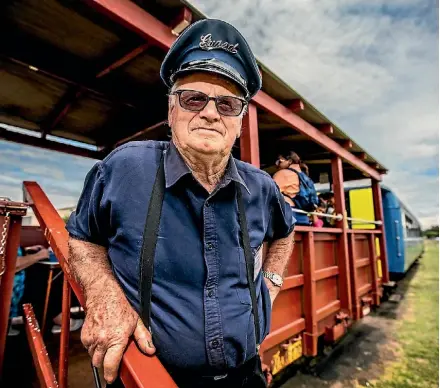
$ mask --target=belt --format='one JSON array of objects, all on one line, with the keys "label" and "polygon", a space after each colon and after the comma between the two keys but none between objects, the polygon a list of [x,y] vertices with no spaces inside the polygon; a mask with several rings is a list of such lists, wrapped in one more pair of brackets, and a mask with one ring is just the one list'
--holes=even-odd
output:
[{"label": "belt", "polygon": [[224,386],[230,388],[241,387],[244,380],[254,371],[255,357],[259,357],[259,355],[255,356],[236,368],[232,368],[224,371],[219,371],[219,373],[214,375],[202,375],[197,376],[197,372],[188,372],[186,371],[182,373],[171,373],[172,376],[176,381],[179,387],[222,387]]}]

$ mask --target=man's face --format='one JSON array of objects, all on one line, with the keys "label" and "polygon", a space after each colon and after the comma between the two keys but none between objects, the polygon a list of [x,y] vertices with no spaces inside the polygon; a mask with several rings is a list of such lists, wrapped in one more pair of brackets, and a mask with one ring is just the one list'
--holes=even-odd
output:
[{"label": "man's face", "polygon": [[[238,116],[224,116],[219,113],[215,105],[215,101],[210,100],[203,110],[196,112],[186,110],[181,107],[179,103],[179,99],[177,95],[170,95],[169,108],[168,116],[169,124],[172,130],[172,137],[174,142],[180,149],[208,155],[219,155],[224,156],[230,153],[236,139],[240,136],[241,130],[243,112]],[[211,97],[224,96],[233,96],[243,98],[239,88],[225,79],[201,72],[188,75],[178,80],[174,91],[185,90],[193,90],[202,92]]]}]

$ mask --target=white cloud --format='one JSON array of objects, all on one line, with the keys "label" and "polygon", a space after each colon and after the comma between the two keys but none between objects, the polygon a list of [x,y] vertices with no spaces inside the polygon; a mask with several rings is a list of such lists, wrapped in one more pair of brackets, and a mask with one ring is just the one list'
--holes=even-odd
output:
[{"label": "white cloud", "polygon": [[23,201],[22,188],[22,182],[26,180],[31,181],[36,181],[40,185],[56,208],[62,207],[71,206],[76,203],[81,192],[86,174],[95,161],[90,159],[74,157],[66,154],[62,154],[34,147],[24,146],[13,143],[0,141],[0,162],[2,174],[0,177],[0,196],[5,196],[17,201]]},{"label": "white cloud", "polygon": [[322,112],[365,149],[391,170],[385,181],[428,227],[438,216],[438,177],[424,172],[438,168],[438,127],[438,6],[435,1],[425,0],[374,1],[348,0],[321,1],[313,0],[289,1],[224,0],[220,3],[207,0],[193,0],[194,4],[210,17],[223,19],[233,24],[244,34],[258,58],[276,74]]}]

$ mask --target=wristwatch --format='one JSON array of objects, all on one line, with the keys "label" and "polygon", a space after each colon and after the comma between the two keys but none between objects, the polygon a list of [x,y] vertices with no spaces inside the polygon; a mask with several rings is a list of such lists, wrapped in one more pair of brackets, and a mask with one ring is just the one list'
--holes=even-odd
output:
[{"label": "wristwatch", "polygon": [[283,278],[279,275],[275,273],[266,271],[262,271],[263,276],[269,279],[275,285],[279,287],[281,287],[283,284]]}]

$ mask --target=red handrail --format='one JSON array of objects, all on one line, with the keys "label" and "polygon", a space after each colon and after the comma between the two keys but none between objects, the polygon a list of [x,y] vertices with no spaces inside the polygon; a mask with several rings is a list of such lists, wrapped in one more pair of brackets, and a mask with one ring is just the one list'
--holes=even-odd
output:
[{"label": "red handrail", "polygon": [[31,304],[24,304],[23,307],[25,318],[25,327],[27,336],[36,369],[40,384],[42,387],[51,388],[58,387],[58,383],[55,376],[46,348],[44,344],[39,326],[34,314],[33,309]]},{"label": "red handrail", "polygon": [[[63,272],[81,304],[84,306],[84,298],[80,288],[70,272],[66,262],[68,258],[68,234],[64,222],[43,191],[37,183],[27,181],[23,183],[25,199],[31,206],[44,232],[44,234],[58,259]],[[177,386],[160,362],[157,357],[150,357],[143,354],[139,351],[134,342],[131,339],[122,360],[120,371],[120,376],[123,382],[126,387],[157,388],[170,388]]]}]

